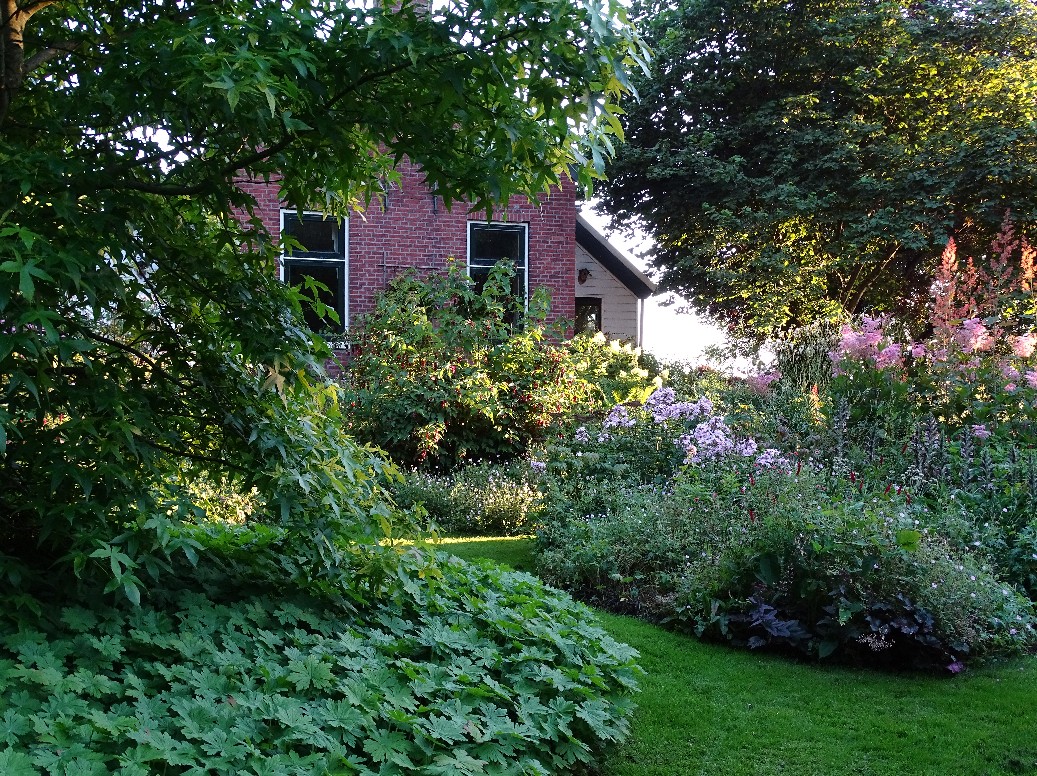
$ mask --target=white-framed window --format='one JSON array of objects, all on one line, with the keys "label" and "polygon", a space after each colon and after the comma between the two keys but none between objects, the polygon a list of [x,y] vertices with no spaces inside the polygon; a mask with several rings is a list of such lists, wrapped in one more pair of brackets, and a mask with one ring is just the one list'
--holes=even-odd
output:
[{"label": "white-framed window", "polygon": [[512,282],[512,291],[521,301],[524,308],[528,299],[528,225],[523,223],[484,222],[468,221],[468,273],[474,282],[477,290],[481,291],[491,270],[498,262],[507,260],[513,263],[515,273]]},{"label": "white-framed window", "polygon": [[342,331],[348,323],[348,220],[328,217],[318,213],[281,210],[281,239],[289,235],[301,244],[301,248],[286,248],[281,260],[281,280],[291,285],[301,285],[306,277],[316,280],[328,289],[317,292],[319,300],[337,313],[340,322],[336,323],[330,318],[319,316],[313,307],[304,305],[304,317],[307,324],[313,331]]}]

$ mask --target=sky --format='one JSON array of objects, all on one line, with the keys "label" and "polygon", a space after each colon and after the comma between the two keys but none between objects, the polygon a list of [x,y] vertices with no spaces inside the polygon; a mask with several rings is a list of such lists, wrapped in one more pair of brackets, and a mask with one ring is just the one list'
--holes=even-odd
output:
[{"label": "sky", "polygon": [[[666,299],[674,299],[674,295],[657,295],[646,300],[643,349],[665,360],[681,359],[698,363],[703,361],[703,350],[711,345],[722,344],[725,339],[723,331],[691,313],[677,311],[683,304],[683,300],[676,296],[676,304],[667,307],[662,304]],[[649,238],[640,232],[632,240],[621,232],[614,232],[608,228],[608,220],[594,212],[590,204],[584,204],[581,212],[613,245],[626,253],[636,266],[646,272],[646,263],[640,256],[650,244]]]}]

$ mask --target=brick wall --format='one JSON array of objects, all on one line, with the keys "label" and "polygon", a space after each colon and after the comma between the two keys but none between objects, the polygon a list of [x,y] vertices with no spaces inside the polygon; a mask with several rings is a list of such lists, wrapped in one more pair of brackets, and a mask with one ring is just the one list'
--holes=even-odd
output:
[{"label": "brick wall", "polygon": [[[455,203],[451,212],[426,188],[417,167],[405,164],[401,169],[402,183],[389,189],[382,203],[375,203],[362,215],[356,214],[349,219],[348,230],[349,292],[348,317],[351,321],[372,309],[375,295],[396,275],[408,267],[418,267],[426,271],[441,271],[451,256],[465,262],[467,254],[467,221],[480,219],[479,214],[467,214],[463,203]],[[544,286],[551,294],[551,318],[574,318],[576,189],[572,183],[567,183],[538,205],[514,197],[505,210],[494,210],[494,220],[528,224],[529,290]],[[256,211],[276,239],[280,237],[280,203],[278,183],[243,181],[238,185],[257,199]]]}]

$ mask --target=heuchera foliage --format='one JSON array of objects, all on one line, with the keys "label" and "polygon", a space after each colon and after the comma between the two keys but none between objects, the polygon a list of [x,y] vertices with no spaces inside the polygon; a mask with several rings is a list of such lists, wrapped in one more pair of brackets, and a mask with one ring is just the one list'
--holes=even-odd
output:
[{"label": "heuchera foliage", "polygon": [[89,0],[81,3],[11,2],[0,5],[0,509],[0,570],[16,585],[30,568],[97,572],[134,600],[173,554],[197,550],[176,526],[191,510],[190,499],[164,486],[167,471],[187,461],[213,475],[257,487],[286,536],[302,537],[293,550],[293,576],[318,579],[360,573],[396,527],[376,488],[382,465],[342,436],[335,389],[314,378],[327,351],[301,324],[298,295],[275,281],[273,246],[235,180],[277,175],[288,202],[344,215],[394,179],[394,166],[404,155],[422,168],[431,187],[449,203],[465,197],[482,208],[516,194],[535,196],[574,171],[584,184],[600,172],[617,128],[615,99],[630,89],[626,69],[643,61],[643,51],[617,3],[588,2],[394,4],[311,0],[306,2]]}]

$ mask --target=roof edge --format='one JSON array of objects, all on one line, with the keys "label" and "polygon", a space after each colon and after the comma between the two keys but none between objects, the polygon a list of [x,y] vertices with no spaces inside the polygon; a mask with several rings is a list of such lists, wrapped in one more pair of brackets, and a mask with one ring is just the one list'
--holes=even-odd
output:
[{"label": "roof edge", "polygon": [[645,299],[657,292],[658,285],[634,265],[632,261],[591,225],[582,214],[577,213],[575,231],[577,244],[581,245],[588,253],[611,273],[639,299]]}]

